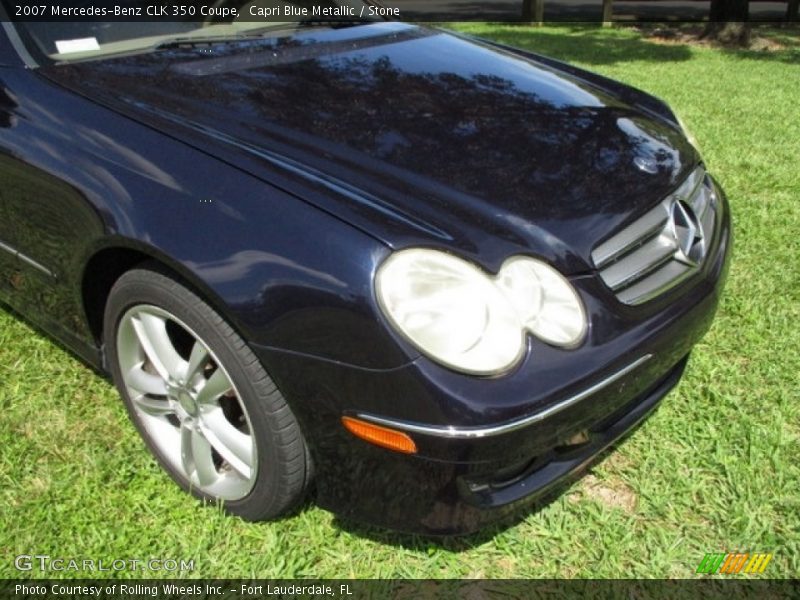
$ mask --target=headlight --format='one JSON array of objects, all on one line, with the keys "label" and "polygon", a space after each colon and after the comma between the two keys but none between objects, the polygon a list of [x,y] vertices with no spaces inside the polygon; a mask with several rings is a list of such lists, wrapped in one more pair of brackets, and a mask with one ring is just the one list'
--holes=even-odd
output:
[{"label": "headlight", "polygon": [[505,372],[521,359],[526,348],[525,331],[529,331],[544,341],[557,346],[574,346],[582,340],[586,330],[586,319],[582,304],[569,282],[554,269],[535,259],[519,256],[508,259],[494,277],[468,262],[447,253],[425,249],[408,249],[393,254],[380,266],[376,278],[376,292],[380,306],[394,327],[429,357],[456,370],[474,374],[489,375]]}]

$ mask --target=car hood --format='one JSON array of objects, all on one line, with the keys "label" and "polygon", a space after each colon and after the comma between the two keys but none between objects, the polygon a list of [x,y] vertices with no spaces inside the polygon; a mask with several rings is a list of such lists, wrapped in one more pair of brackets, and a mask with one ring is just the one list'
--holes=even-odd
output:
[{"label": "car hood", "polygon": [[506,256],[520,252],[538,255],[572,274],[590,270],[590,250],[620,226],[651,208],[677,185],[699,159],[662,104],[640,92],[548,60],[440,31],[395,23],[382,23],[343,28],[302,30],[290,36],[187,48],[174,48],[138,55],[42,68],[43,75],[92,99],[186,141],[295,194],[394,247],[417,244],[447,247],[496,269]]}]

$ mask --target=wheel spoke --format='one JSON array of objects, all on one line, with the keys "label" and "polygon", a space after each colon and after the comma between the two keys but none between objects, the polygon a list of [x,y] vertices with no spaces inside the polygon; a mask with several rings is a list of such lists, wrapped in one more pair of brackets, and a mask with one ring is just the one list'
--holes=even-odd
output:
[{"label": "wheel spoke", "polygon": [[222,395],[232,390],[233,388],[222,368],[218,368],[198,393],[197,399],[200,404],[209,404],[213,403]]},{"label": "wheel spoke", "polygon": [[140,396],[132,399],[136,407],[143,412],[151,416],[161,417],[176,413],[175,403],[169,399],[163,398],[150,398],[146,396]]},{"label": "wheel spoke", "polygon": [[166,329],[166,320],[161,317],[142,311],[131,321],[142,348],[163,380],[178,379],[185,369],[185,362],[180,356],[174,347]]},{"label": "wheel spoke", "polygon": [[202,371],[209,359],[209,353],[205,346],[200,342],[196,341],[192,349],[185,375],[185,381],[192,382]]},{"label": "wheel spoke", "polygon": [[181,426],[181,453],[183,468],[191,480],[192,473],[196,474],[198,483],[202,486],[210,486],[217,480],[218,474],[214,465],[211,447],[200,431],[188,426]]},{"label": "wheel spoke", "polygon": [[131,369],[127,374],[125,380],[128,386],[142,393],[151,395],[164,396],[167,392],[164,380],[161,377],[145,372],[142,368],[144,364],[140,363]]},{"label": "wheel spoke", "polygon": [[240,431],[230,423],[224,414],[222,408],[217,408],[203,415],[201,427],[206,438],[216,451],[239,473],[248,480],[251,475],[253,460],[253,445],[251,436]]}]

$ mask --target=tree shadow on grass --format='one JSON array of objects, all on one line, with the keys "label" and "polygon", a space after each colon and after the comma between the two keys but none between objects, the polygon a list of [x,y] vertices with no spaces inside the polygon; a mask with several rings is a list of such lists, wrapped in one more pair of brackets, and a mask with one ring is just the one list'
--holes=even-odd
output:
[{"label": "tree shadow on grass", "polygon": [[722,48],[721,52],[736,59],[744,60],[765,61],[776,62],[788,64],[800,65],[800,40],[796,46],[787,45],[784,49],[778,50],[736,49]]},{"label": "tree shadow on grass", "polygon": [[[522,24],[489,23],[469,26],[466,31],[471,34],[568,62],[575,62],[598,66],[637,61],[656,62],[678,62],[692,59],[692,46],[704,26],[700,23],[659,23],[621,24],[611,30],[592,25],[575,24],[558,26],[559,33]],[[790,25],[779,28],[772,24],[754,24],[752,30],[754,41],[753,48],[742,49],[711,46],[718,52],[736,59],[766,61],[790,64],[800,64],[800,26]],[[688,35],[692,39],[681,43],[680,39]],[[458,31],[464,25],[452,24]]]},{"label": "tree shadow on grass", "polygon": [[589,65],[612,65],[617,63],[638,61],[659,62],[676,62],[689,60],[692,55],[689,46],[660,44],[635,35],[617,34],[596,26],[573,25],[568,27],[559,27],[560,31],[567,30],[567,35],[562,35],[526,25],[491,24],[469,29],[469,33],[567,62],[578,62]]},{"label": "tree shadow on grass", "polygon": [[[702,43],[703,48],[712,48],[727,57],[745,60],[753,60],[800,64],[800,24],[783,24],[779,27],[774,24],[762,24],[752,23],[751,28],[751,48],[738,48]],[[701,45],[700,38],[705,28],[705,24],[699,23],[667,24],[644,24],[629,25],[629,31],[635,31],[647,41],[663,45],[680,45],[684,46]]]},{"label": "tree shadow on grass", "polygon": [[721,51],[727,56],[743,60],[766,61],[800,65],[800,27],[780,31],[770,29],[762,30],[757,28],[753,29],[754,42],[752,48],[743,49],[735,48],[722,48]]}]

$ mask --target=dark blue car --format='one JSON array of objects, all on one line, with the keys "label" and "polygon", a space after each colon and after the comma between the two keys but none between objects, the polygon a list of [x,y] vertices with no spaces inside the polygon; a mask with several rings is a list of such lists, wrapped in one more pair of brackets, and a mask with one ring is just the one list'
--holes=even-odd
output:
[{"label": "dark blue car", "polygon": [[254,5],[238,2],[227,21],[11,22],[13,6],[6,2],[0,37],[0,299],[114,380],[136,427],[162,466],[184,489],[249,520],[284,515],[309,495],[336,514],[396,529],[434,534],[466,533],[530,504],[641,421],[678,381],[693,346],[710,326],[726,271],[731,231],[727,202],[673,112],[661,101],[630,87],[541,56],[443,31],[393,22],[267,22],[245,18]]}]

